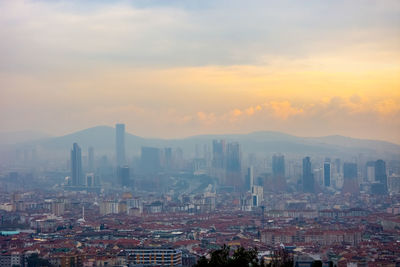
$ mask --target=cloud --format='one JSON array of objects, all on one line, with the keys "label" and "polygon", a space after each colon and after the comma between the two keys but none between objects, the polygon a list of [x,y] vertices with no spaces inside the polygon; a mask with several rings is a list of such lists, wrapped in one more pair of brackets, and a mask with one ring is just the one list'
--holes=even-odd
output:
[{"label": "cloud", "polygon": [[224,133],[233,131],[276,130],[306,135],[335,133],[365,135],[398,141],[400,92],[393,88],[399,88],[400,52],[399,1],[331,1],[327,4],[312,0],[305,3],[294,3],[290,1],[197,1],[188,3],[184,1],[64,1],[17,0],[13,1],[0,1],[0,112],[8,115],[1,117],[1,127],[9,130],[36,129],[58,134],[96,124],[112,124],[116,121],[125,121],[139,135],[173,137],[204,133]]},{"label": "cloud", "polygon": [[275,101],[271,101],[267,107],[270,107],[273,111],[275,116],[281,119],[283,119],[285,120],[290,117],[296,115],[301,114],[304,112],[302,108],[297,108],[293,107],[291,103],[288,101],[280,101],[282,102]]},{"label": "cloud", "polygon": [[214,113],[207,113],[203,112],[199,111],[201,112],[197,112],[197,118],[203,123],[207,125],[209,125],[213,124],[217,122],[217,118]]},{"label": "cloud", "polygon": [[[192,66],[267,65],[273,60],[283,58],[287,60],[305,59],[315,55],[338,54],[343,58],[358,54],[360,58],[390,59],[398,57],[399,27],[394,26],[400,12],[400,5],[394,1],[374,2],[373,6],[369,1],[353,3],[337,1],[323,4],[313,1],[307,4],[296,4],[286,1],[273,2],[267,1],[256,1],[244,4],[240,1],[232,1],[228,4],[224,1],[208,1],[204,4],[186,5],[176,2],[161,3],[154,2],[138,4],[121,1],[106,2],[48,1],[15,0],[0,2],[0,52],[2,59],[0,66],[2,70],[24,71],[80,69],[91,68],[101,65],[123,65],[133,67],[158,66]],[[363,12],[355,12],[362,8]]]}]

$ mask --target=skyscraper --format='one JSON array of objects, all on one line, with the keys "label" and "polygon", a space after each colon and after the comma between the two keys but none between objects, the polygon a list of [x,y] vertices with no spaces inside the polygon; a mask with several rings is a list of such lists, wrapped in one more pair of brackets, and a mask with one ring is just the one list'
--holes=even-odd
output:
[{"label": "skyscraper", "polygon": [[285,165],[285,160],[283,155],[273,155],[272,159],[272,163],[273,183],[273,188],[278,191],[285,191],[286,189]]},{"label": "skyscraper", "polygon": [[94,149],[91,145],[88,149],[88,171],[90,172],[94,172]]},{"label": "skyscraper", "polygon": [[245,186],[247,191],[250,191],[252,187],[254,184],[254,177],[253,166],[249,166],[247,170],[247,174],[245,178]]},{"label": "skyscraper", "polygon": [[168,170],[172,169],[173,157],[172,152],[172,148],[169,147],[164,149],[163,165],[166,170]]},{"label": "skyscraper", "polygon": [[355,163],[351,163],[345,162],[343,165],[343,171],[344,179],[357,179],[357,164]]},{"label": "skyscraper", "polygon": [[239,143],[235,142],[231,143],[227,143],[226,155],[226,179],[225,184],[229,186],[233,186],[235,191],[236,190],[243,190],[243,182],[241,170],[241,152]]},{"label": "skyscraper", "polygon": [[152,147],[142,147],[141,150],[141,170],[145,173],[156,173],[161,170],[160,169],[161,165],[160,156],[160,149]]},{"label": "skyscraper", "polygon": [[342,191],[344,193],[350,193],[355,194],[359,193],[358,180],[358,173],[357,164],[355,163],[351,163],[345,162],[343,165],[343,175],[344,181]]},{"label": "skyscraper", "polygon": [[241,158],[240,147],[239,143],[235,142],[231,143],[228,143],[227,148],[227,159],[226,161],[227,171],[236,172],[240,172],[241,170]]},{"label": "skyscraper", "polygon": [[83,185],[83,179],[82,164],[81,149],[76,142],[75,144],[74,142],[71,152],[71,170],[72,186],[79,186]]},{"label": "skyscraper", "polygon": [[324,186],[329,187],[331,183],[331,166],[330,162],[324,162],[324,167],[323,171],[324,179]]},{"label": "skyscraper", "polygon": [[118,167],[118,179],[121,186],[129,186],[130,182],[130,171],[128,166],[122,166]]},{"label": "skyscraper", "polygon": [[125,165],[125,124],[116,124],[116,161],[117,167]]},{"label": "skyscraper", "polygon": [[375,161],[369,161],[366,163],[365,174],[365,180],[370,183],[373,183],[375,180]]},{"label": "skyscraper", "polygon": [[304,158],[303,159],[303,192],[309,193],[313,193],[315,192],[314,183],[314,177],[312,172],[311,163],[310,157],[306,157]]},{"label": "skyscraper", "polygon": [[213,140],[212,147],[212,159],[211,164],[212,168],[211,171],[211,175],[217,178],[218,179],[220,184],[226,184],[226,151],[225,140]]},{"label": "skyscraper", "polygon": [[215,168],[220,169],[224,169],[226,160],[225,158],[226,150],[225,144],[225,140],[213,140],[213,144],[212,148],[213,150],[212,167]]},{"label": "skyscraper", "polygon": [[379,184],[380,185],[374,186],[380,189],[375,189],[373,193],[386,194],[387,194],[388,191],[387,186],[387,182],[386,165],[385,161],[384,161],[380,159],[376,161],[375,162],[375,182]]},{"label": "skyscraper", "polygon": [[273,176],[276,177],[284,177],[285,175],[285,169],[284,156],[282,155],[273,155],[272,162],[272,166]]}]

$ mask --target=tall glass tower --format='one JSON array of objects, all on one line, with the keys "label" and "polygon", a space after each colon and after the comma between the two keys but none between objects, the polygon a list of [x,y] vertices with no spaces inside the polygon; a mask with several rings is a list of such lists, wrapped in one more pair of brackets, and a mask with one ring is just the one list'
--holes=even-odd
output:
[{"label": "tall glass tower", "polygon": [[124,166],[126,162],[125,157],[125,124],[116,124],[116,161],[117,167]]},{"label": "tall glass tower", "polygon": [[82,166],[81,149],[78,145],[77,143],[73,143],[73,147],[71,151],[71,168],[72,186],[79,186],[83,185],[83,177]]}]

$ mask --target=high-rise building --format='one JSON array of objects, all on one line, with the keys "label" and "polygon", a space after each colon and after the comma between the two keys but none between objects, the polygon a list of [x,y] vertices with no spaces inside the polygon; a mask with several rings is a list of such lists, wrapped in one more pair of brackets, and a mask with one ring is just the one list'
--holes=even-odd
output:
[{"label": "high-rise building", "polygon": [[359,193],[358,178],[358,172],[357,165],[358,164],[354,163],[345,162],[343,165],[343,180],[344,178],[342,192],[344,193],[348,193],[355,194]]},{"label": "high-rise building", "polygon": [[225,140],[213,140],[213,144],[212,148],[213,150],[212,167],[215,168],[220,169],[224,169],[226,164],[226,153]]},{"label": "high-rise building", "polygon": [[276,177],[284,177],[285,175],[285,167],[284,156],[282,155],[273,155],[272,162],[272,168],[273,176]]},{"label": "high-rise building", "polygon": [[254,175],[253,166],[249,166],[247,170],[247,174],[245,178],[245,186],[247,191],[251,191],[251,189],[254,184]]},{"label": "high-rise building", "polygon": [[172,148],[169,147],[164,149],[164,160],[163,165],[166,170],[170,170],[172,167],[173,159]]},{"label": "high-rise building", "polygon": [[130,171],[128,166],[122,166],[118,167],[118,180],[121,186],[129,186],[130,184]]},{"label": "high-rise building", "polygon": [[314,184],[315,184],[314,180],[314,176],[312,172],[311,163],[310,157],[306,157],[304,158],[303,159],[303,177],[302,175],[303,181],[303,192],[310,193],[314,193],[315,191],[315,189]]},{"label": "high-rise building", "polygon": [[323,171],[324,179],[324,186],[326,187],[330,187],[331,181],[331,166],[330,162],[324,162],[324,167]]},{"label": "high-rise building", "polygon": [[126,164],[125,153],[125,124],[116,124],[116,161],[117,167],[120,166],[122,166]]},{"label": "high-rise building", "polygon": [[343,171],[344,179],[357,179],[358,175],[357,168],[357,164],[355,163],[351,163],[345,162],[343,165]]},{"label": "high-rise building", "polygon": [[365,180],[370,183],[373,183],[375,180],[375,161],[369,161],[366,163],[365,176]]},{"label": "high-rise building", "polygon": [[376,182],[375,188],[376,188],[373,193],[378,194],[386,194],[388,193],[387,184],[386,164],[386,162],[380,159],[376,161],[375,162],[374,166],[375,170],[375,184]]},{"label": "high-rise building", "polygon": [[81,149],[76,142],[75,144],[74,142],[71,152],[71,180],[72,178],[71,185],[74,186],[79,186],[83,185],[83,181],[82,162]]},{"label": "high-rise building", "polygon": [[90,172],[94,172],[94,149],[91,145],[88,149],[88,171]]},{"label": "high-rise building", "polygon": [[340,158],[336,158],[334,162],[335,168],[335,172],[338,173],[342,173],[341,168],[341,162]]},{"label": "high-rise building", "polygon": [[285,165],[285,159],[283,155],[273,155],[272,160],[272,165],[273,185],[274,190],[279,191],[285,191],[286,189]]},{"label": "high-rise building", "polygon": [[241,158],[240,147],[239,143],[235,142],[231,143],[228,143],[227,146],[227,156],[226,163],[227,171],[236,172],[240,172],[241,170]]},{"label": "high-rise building", "polygon": [[152,147],[142,147],[141,150],[141,170],[145,173],[155,173],[159,171],[160,169],[160,149]]},{"label": "high-rise building", "polygon": [[234,190],[238,190],[242,191],[243,189],[243,183],[241,169],[241,152],[239,143],[235,142],[231,143],[227,143],[226,153],[226,179],[225,184],[229,186],[233,186]]}]

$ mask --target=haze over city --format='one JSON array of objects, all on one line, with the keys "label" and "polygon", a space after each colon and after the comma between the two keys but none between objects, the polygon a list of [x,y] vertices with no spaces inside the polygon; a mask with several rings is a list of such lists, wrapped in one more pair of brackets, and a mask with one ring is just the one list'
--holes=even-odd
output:
[{"label": "haze over city", "polygon": [[361,267],[400,266],[400,2],[396,0],[326,1],[146,0],[86,1],[70,0],[0,0],[0,267],[243,267]]}]

